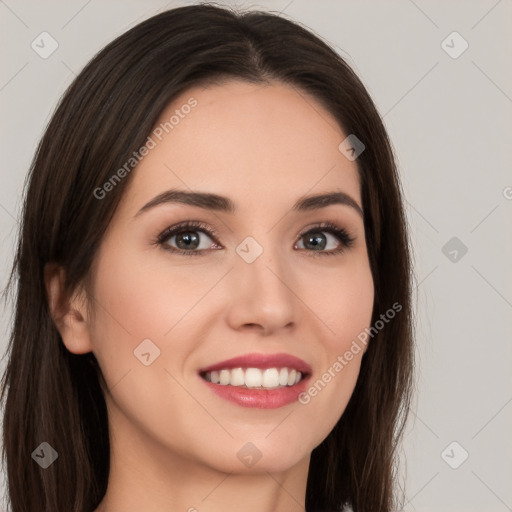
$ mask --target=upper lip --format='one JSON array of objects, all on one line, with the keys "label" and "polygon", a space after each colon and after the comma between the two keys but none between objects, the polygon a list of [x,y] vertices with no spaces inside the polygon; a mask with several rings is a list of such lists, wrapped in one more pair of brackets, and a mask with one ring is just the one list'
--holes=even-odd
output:
[{"label": "upper lip", "polygon": [[214,364],[200,369],[198,373],[203,373],[208,372],[242,367],[245,368],[257,368],[261,369],[286,367],[291,368],[306,374],[310,374],[312,370],[309,364],[297,357],[284,353],[270,354],[250,353],[220,362]]}]

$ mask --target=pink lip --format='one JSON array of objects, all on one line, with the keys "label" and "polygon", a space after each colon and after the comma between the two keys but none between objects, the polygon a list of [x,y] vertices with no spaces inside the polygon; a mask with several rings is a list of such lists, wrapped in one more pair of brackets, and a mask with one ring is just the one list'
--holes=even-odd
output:
[{"label": "pink lip", "polygon": [[265,354],[251,353],[220,362],[200,369],[199,373],[209,372],[217,370],[237,368],[257,368],[261,369],[286,367],[295,369],[305,374],[312,374],[311,366],[301,359],[291,355],[283,353],[273,354]]},{"label": "pink lip", "polygon": [[250,389],[239,387],[216,384],[209,382],[202,378],[201,379],[215,394],[242,407],[269,409],[281,407],[298,400],[298,396],[305,390],[312,371],[311,366],[301,359],[284,353],[272,354],[264,354],[252,353],[226,360],[200,369],[198,373],[202,375],[207,372],[236,368],[257,368],[261,369],[286,367],[299,371],[303,374],[303,378],[298,384],[277,389]]},{"label": "pink lip", "polygon": [[302,379],[298,384],[277,389],[270,390],[258,389],[248,389],[239,387],[214,384],[205,380],[200,378],[211,390],[219,396],[236,404],[243,407],[266,409],[272,409],[281,407],[297,401],[300,394],[304,392],[310,378],[309,376]]}]

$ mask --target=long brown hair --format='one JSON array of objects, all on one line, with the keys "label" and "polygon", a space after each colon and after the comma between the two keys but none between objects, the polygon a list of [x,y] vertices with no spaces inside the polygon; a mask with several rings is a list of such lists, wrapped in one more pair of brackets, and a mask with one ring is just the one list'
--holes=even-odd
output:
[{"label": "long brown hair", "polygon": [[[93,191],[108,181],[146,140],[164,108],[182,91],[193,86],[238,79],[254,83],[279,81],[315,98],[332,113],[345,134],[355,134],[366,146],[358,158],[367,247],[375,288],[372,326],[393,303],[401,305],[401,312],[373,337],[364,356],[355,390],[343,415],[328,437],[312,452],[306,492],[306,511],[337,510],[347,502],[355,512],[389,512],[395,505],[395,477],[397,447],[403,431],[411,398],[413,359],[413,328],[411,305],[411,260],[401,189],[390,141],[373,101],[352,69],[327,43],[302,26],[283,17],[259,11],[242,12],[207,4],[176,8],[147,19],[111,42],[89,62],[64,94],[40,142],[27,178],[17,250],[6,292],[16,287],[14,323],[7,350],[8,362],[2,381],[0,400],[4,403],[3,450],[12,512],[90,512],[97,507],[106,491],[109,472],[109,430],[105,403],[100,384],[101,373],[93,353],[74,355],[66,349],[51,317],[44,282],[44,265],[52,261],[66,269],[66,291],[70,294],[87,281],[93,257],[131,176],[120,181],[103,201],[96,198]],[[43,442],[49,443],[59,454],[58,462],[43,470],[30,455]]]}]

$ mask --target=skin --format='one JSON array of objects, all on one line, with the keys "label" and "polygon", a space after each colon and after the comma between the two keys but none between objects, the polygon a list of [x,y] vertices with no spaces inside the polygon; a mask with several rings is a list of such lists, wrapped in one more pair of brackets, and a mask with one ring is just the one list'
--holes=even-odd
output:
[{"label": "skin", "polygon": [[[286,512],[303,511],[311,451],[324,440],[341,416],[356,385],[363,349],[306,406],[296,402],[277,409],[253,409],[241,407],[214,395],[197,374],[199,368],[250,352],[270,353],[285,352],[301,358],[313,367],[313,383],[347,351],[360,332],[370,326],[374,292],[361,215],[351,206],[337,204],[309,212],[290,211],[300,196],[335,191],[347,192],[362,208],[357,165],[337,149],[346,136],[328,111],[310,97],[284,84],[258,85],[232,81],[222,85],[187,90],[161,114],[165,121],[192,96],[199,104],[139,163],[107,231],[92,266],[91,310],[78,292],[58,310],[63,271],[48,272],[47,283],[56,322],[67,350],[77,354],[94,352],[109,388],[105,390],[111,434],[111,472],[107,493],[97,512],[209,511]],[[171,188],[216,193],[233,199],[239,211],[234,215],[176,203],[160,205],[135,217],[140,208],[157,195]],[[217,232],[216,240],[200,230],[202,256],[188,256],[170,252],[153,241],[165,228],[186,220],[202,221]],[[307,238],[298,236],[308,228],[325,221],[336,223],[356,239],[352,247],[336,255],[320,254],[307,246]],[[138,345],[148,337],[162,351],[150,366],[143,365],[133,354]],[[249,235],[263,248],[263,253],[250,265],[236,253],[236,247]],[[254,444],[263,456],[253,467],[245,467],[236,454],[248,441]],[[324,253],[338,248],[342,241],[320,228],[327,241]],[[176,237],[165,243],[176,248]]]}]

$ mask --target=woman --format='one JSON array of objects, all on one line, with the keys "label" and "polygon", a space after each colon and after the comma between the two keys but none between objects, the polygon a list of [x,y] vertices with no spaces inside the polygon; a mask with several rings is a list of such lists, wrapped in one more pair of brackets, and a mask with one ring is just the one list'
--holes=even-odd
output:
[{"label": "woman", "polygon": [[2,387],[4,452],[12,511],[126,512],[168,510],[322,511],[343,509],[388,512],[396,505],[394,474],[397,444],[402,434],[411,393],[412,357],[411,267],[399,178],[385,128],[368,93],[348,65],[323,41],[294,22],[263,12],[236,13],[213,5],[195,5],[162,12],[126,32],[95,56],[66,91],[43,137],[29,174],[18,246],[10,286],[17,280],[15,319]]}]

